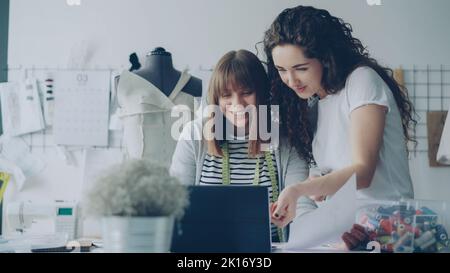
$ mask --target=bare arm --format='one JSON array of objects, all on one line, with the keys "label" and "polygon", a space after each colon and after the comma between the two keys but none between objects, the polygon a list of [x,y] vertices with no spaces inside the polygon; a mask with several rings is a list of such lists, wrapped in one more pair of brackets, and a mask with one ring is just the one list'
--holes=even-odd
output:
[{"label": "bare arm", "polygon": [[[278,217],[282,222],[285,225],[291,221],[290,217],[295,214],[294,200],[297,200],[301,196],[317,196],[332,195],[340,189],[354,173],[356,173],[357,185],[358,189],[368,188],[374,175],[379,157],[379,152],[382,142],[385,123],[386,111],[386,107],[377,105],[365,105],[354,110],[351,114],[350,138],[352,157],[352,164],[342,169],[334,171],[324,176],[312,179],[287,187],[281,194],[277,204],[277,208],[274,212],[274,217]],[[284,216],[286,221],[282,221]]]}]

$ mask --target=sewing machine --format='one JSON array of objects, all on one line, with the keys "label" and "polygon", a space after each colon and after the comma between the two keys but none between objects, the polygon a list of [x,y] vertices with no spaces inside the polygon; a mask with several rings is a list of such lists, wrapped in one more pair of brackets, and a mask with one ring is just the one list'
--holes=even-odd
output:
[{"label": "sewing machine", "polygon": [[68,239],[71,240],[76,237],[77,227],[77,202],[59,201],[45,203],[41,202],[21,201],[7,204],[6,211],[6,232],[10,233],[29,234],[44,234],[65,233],[68,235]]}]

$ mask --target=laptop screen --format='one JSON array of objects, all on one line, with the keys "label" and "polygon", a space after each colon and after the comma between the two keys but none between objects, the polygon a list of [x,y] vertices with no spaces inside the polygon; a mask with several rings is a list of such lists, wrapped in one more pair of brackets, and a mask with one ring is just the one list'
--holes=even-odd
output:
[{"label": "laptop screen", "polygon": [[175,225],[172,241],[171,251],[183,253],[266,253],[271,251],[271,239],[268,196],[268,191],[267,187],[251,186],[190,186],[189,190],[190,194],[190,205],[186,210],[183,219]]}]

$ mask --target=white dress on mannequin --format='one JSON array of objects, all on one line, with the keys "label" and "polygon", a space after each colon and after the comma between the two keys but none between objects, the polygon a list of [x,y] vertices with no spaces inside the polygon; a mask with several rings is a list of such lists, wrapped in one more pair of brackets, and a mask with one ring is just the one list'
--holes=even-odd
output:
[{"label": "white dress on mannequin", "polygon": [[[195,110],[195,98],[191,95],[181,91],[188,82],[191,76],[185,71],[183,71],[173,91],[167,97],[163,92],[150,82],[140,76],[125,70],[121,75],[117,90],[118,104],[118,115],[122,121],[123,129],[123,144],[128,158],[143,158],[157,161],[166,167],[170,166],[171,159],[177,143],[176,135],[172,134],[172,126],[180,126],[180,116],[171,117],[173,109],[184,118],[183,124],[193,119],[193,114]],[[175,129],[181,133],[182,127]]]}]

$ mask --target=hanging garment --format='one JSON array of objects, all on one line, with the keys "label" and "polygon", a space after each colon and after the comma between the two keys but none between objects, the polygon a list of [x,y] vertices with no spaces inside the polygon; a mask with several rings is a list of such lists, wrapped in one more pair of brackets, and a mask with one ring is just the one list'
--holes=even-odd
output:
[{"label": "hanging garment", "polygon": [[[151,83],[140,76],[125,70],[121,75],[117,90],[117,95],[119,107],[118,114],[122,122],[123,130],[123,145],[125,148],[127,157],[132,158],[156,160],[166,167],[170,166],[171,159],[176,146],[178,133],[182,131],[182,124],[192,120],[195,109],[194,103],[195,99],[192,95],[180,91],[187,83],[191,76],[184,70],[174,89],[168,97],[159,89]],[[178,116],[171,117],[172,111],[177,112]]]},{"label": "hanging garment", "polygon": [[450,165],[450,116],[448,113],[450,110],[449,108],[445,122],[445,123],[442,134],[440,138],[440,142],[439,147],[437,153],[437,161],[441,164]]},{"label": "hanging garment", "polygon": [[447,114],[447,111],[428,111],[427,114],[427,131],[428,145],[428,149],[429,167],[439,167],[443,165],[441,162],[445,162],[443,155],[437,155],[439,147],[442,152],[445,147],[445,136],[443,133],[444,126]]}]

